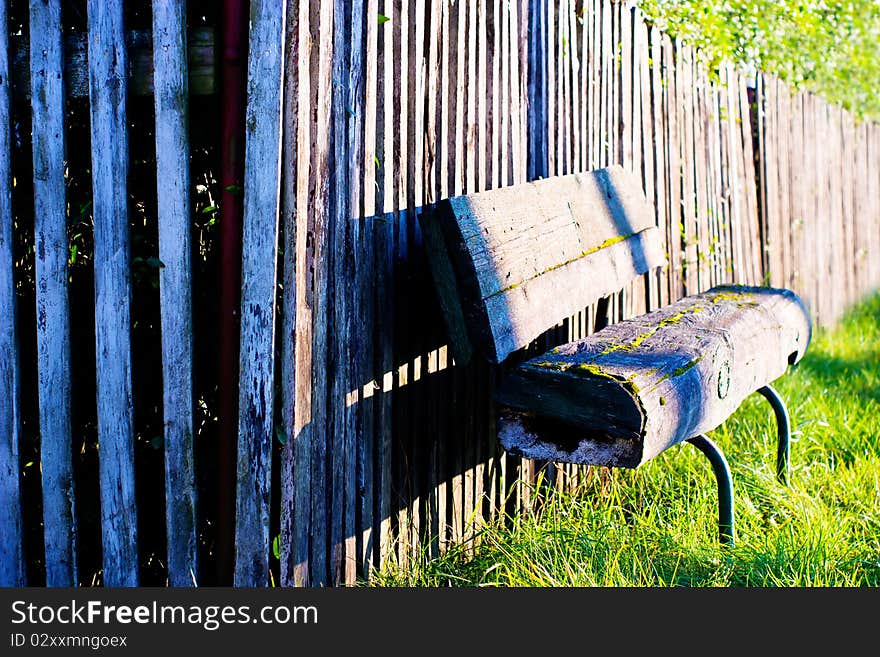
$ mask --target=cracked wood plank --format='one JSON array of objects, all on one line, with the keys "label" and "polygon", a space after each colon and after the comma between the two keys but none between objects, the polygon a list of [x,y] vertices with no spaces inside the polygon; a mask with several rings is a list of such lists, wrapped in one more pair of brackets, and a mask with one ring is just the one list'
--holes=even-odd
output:
[{"label": "cracked wood plank", "polygon": [[654,218],[654,211],[635,176],[616,166],[601,170],[543,180],[477,194],[456,197],[442,202],[422,219],[428,253],[457,357],[464,361],[469,349],[465,336],[491,361],[499,362],[515,350],[528,344],[555,322],[573,314],[599,298],[617,290],[637,276],[663,264],[665,259]]}]

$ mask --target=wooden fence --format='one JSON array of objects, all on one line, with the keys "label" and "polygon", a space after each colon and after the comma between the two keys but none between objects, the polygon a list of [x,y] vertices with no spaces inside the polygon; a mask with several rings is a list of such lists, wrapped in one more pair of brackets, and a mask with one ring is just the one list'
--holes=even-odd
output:
[{"label": "wooden fence", "polygon": [[880,126],[869,122],[858,123],[850,113],[829,104],[813,94],[793,91],[776,79],[760,74],[757,85],[760,187],[764,266],[770,285],[790,287],[803,296],[819,325],[831,325],[845,309],[880,284],[880,227]]},{"label": "wooden fence", "polygon": [[[530,507],[537,475],[561,488],[597,475],[588,469],[530,462],[501,453],[495,438],[491,393],[504,368],[452,362],[422,248],[417,208],[449,196],[618,163],[640,173],[668,246],[669,266],[568,319],[532,346],[533,351],[581,337],[604,325],[722,282],[786,284],[805,296],[820,323],[831,323],[846,306],[880,284],[880,144],[877,125],[855,123],[844,111],[762,76],[751,93],[745,74],[728,65],[711,76],[692,50],[647,24],[636,9],[609,0],[310,0],[282,3],[252,0],[246,134],[235,584],[323,585],[351,582],[390,559],[402,565],[468,538],[485,518]],[[36,327],[45,578],[47,585],[89,583],[95,574],[76,569],[85,538],[77,533],[72,452],[70,340],[64,162],[65,124],[61,17],[57,5],[33,2],[29,19],[34,208],[13,207],[7,31],[0,36],[0,165],[0,474],[4,516],[0,521],[0,583],[22,584],[29,556],[21,545],[34,511],[22,508],[18,483],[22,435],[19,341]],[[97,391],[103,583],[136,586],[148,555],[138,553],[136,479],[133,441],[138,431],[131,400],[149,392],[133,386],[127,196],[126,59],[122,2],[92,0],[88,7]],[[178,587],[199,583],[211,550],[200,545],[199,523],[206,503],[197,497],[194,455],[193,360],[201,336],[194,331],[189,153],[186,18],[179,2],[153,1],[155,133],[160,280],[164,477],[148,483],[166,494],[167,582]],[[13,270],[15,236],[23,221],[34,221],[36,290],[23,292]],[[36,321],[14,313],[20,295],[36,294]]]}]

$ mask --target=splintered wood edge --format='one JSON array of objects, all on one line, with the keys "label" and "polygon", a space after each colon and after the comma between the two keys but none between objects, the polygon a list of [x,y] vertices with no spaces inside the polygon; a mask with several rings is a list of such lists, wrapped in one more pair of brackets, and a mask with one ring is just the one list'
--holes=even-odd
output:
[{"label": "splintered wood edge", "polygon": [[[531,459],[599,466],[635,468],[642,463],[643,443],[642,439],[627,439],[606,435],[602,438],[589,434],[585,428],[579,435],[578,427],[569,425],[564,428],[572,433],[566,442],[571,444],[572,449],[565,449],[559,441],[560,424],[534,414],[500,405],[497,416],[498,438],[503,448],[511,454]],[[549,440],[548,435],[554,436],[556,440]]]}]

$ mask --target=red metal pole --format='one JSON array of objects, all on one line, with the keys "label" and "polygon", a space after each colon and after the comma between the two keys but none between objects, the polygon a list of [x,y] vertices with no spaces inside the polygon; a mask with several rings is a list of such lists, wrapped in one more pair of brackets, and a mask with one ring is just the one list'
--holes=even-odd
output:
[{"label": "red metal pole", "polygon": [[221,139],[220,254],[220,298],[218,415],[219,421],[217,497],[218,506],[216,552],[218,585],[231,585],[233,580],[237,429],[238,421],[239,329],[243,209],[242,196],[245,143],[244,129],[246,94],[248,0],[224,0],[222,15]]}]

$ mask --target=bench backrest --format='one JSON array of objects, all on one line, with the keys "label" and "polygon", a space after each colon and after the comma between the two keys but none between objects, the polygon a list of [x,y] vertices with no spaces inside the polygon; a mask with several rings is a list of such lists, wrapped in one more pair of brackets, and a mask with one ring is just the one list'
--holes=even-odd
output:
[{"label": "bench backrest", "polygon": [[491,362],[499,362],[569,316],[622,287],[632,279],[665,263],[665,254],[652,205],[647,199],[636,176],[617,166],[585,173],[566,175],[444,200],[420,215],[425,244],[446,321],[453,353],[458,362],[468,362],[473,347]]}]

